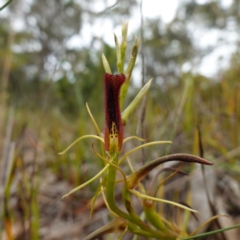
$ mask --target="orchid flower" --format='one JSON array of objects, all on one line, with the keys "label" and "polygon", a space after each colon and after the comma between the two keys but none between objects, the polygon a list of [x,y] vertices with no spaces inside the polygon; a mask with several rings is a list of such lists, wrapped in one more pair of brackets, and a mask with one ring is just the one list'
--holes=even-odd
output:
[{"label": "orchid flower", "polygon": [[124,74],[118,74],[114,75],[106,73],[105,74],[104,78],[105,90],[105,121],[106,125],[104,131],[104,140],[105,150],[112,153],[112,152],[116,152],[120,151],[122,146],[123,140],[123,126],[121,116],[119,100],[120,91],[121,87],[125,81],[126,78]]},{"label": "orchid flower", "polygon": [[[109,63],[103,54],[102,59],[105,72],[104,78],[105,100],[105,124],[103,136],[88,106],[87,110],[97,132],[97,135],[90,134],[82,136],[73,142],[67,149],[59,154],[63,154],[79,141],[88,138],[94,138],[101,142],[102,154],[98,153],[92,145],[92,149],[94,154],[105,163],[104,168],[91,179],[72,190],[62,197],[66,197],[79,190],[98,178],[100,178],[99,187],[90,203],[93,212],[95,200],[101,194],[107,208],[114,218],[113,221],[87,236],[84,240],[92,240],[107,233],[116,232],[120,232],[118,239],[120,240],[127,231],[140,236],[162,240],[184,240],[196,238],[195,234],[209,223],[222,215],[218,215],[212,218],[193,232],[189,233],[183,228],[181,223],[177,224],[165,218],[164,213],[155,209],[154,202],[170,204],[181,209],[183,213],[187,213],[191,212],[196,213],[197,211],[186,205],[156,197],[154,193],[152,197],[140,182],[151,170],[166,162],[173,161],[178,161],[190,163],[198,163],[206,165],[212,165],[212,163],[202,158],[187,154],[182,153],[169,155],[158,158],[135,170],[128,158],[133,153],[141,148],[148,147],[152,145],[170,143],[170,141],[156,141],[145,143],[132,149],[124,154],[120,157],[122,145],[129,140],[134,138],[141,141],[146,140],[133,136],[124,139],[123,125],[127,124],[129,117],[139,104],[148,91],[152,82],[151,78],[124,111],[121,114],[121,108],[126,95],[137,56],[139,45],[139,41],[136,37],[132,50],[130,59],[127,67],[124,72],[125,53],[127,48],[127,36],[128,24],[123,22],[122,31],[122,41],[120,45],[115,34],[114,38],[116,46],[117,64],[118,74],[112,74]],[[116,203],[115,196],[115,187],[118,182],[123,182],[122,195],[122,201],[125,207],[125,210],[120,209]],[[142,202],[143,208],[143,212],[140,216],[136,213],[131,199],[131,195],[135,195]],[[120,166],[126,158],[132,172],[128,177]],[[121,173],[122,179],[116,180],[117,170]],[[157,190],[168,179],[168,177],[157,185]],[[184,214],[180,220],[184,218]],[[175,173],[181,169],[179,168]]]}]

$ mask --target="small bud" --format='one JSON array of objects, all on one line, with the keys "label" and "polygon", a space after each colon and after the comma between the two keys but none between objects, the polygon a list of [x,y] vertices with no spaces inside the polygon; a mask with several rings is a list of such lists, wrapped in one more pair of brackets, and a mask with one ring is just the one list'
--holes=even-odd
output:
[{"label": "small bud", "polygon": [[111,70],[108,62],[104,54],[102,54],[102,60],[104,68],[106,73],[111,74]]},{"label": "small bud", "polygon": [[125,73],[127,74],[131,74],[133,69],[135,65],[136,60],[139,48],[140,42],[138,38],[136,36],[134,44],[132,48],[132,51],[130,60],[128,64],[128,66]]}]

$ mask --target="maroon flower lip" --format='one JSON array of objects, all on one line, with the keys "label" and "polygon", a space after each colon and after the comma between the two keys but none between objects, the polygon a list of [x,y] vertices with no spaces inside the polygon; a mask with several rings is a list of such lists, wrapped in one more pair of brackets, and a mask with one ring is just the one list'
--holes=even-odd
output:
[{"label": "maroon flower lip", "polygon": [[118,74],[114,75],[106,73],[105,73],[104,77],[105,91],[105,123],[104,138],[105,150],[111,152],[120,151],[122,146],[123,138],[123,126],[121,116],[119,101],[120,90],[126,78],[124,74]]}]

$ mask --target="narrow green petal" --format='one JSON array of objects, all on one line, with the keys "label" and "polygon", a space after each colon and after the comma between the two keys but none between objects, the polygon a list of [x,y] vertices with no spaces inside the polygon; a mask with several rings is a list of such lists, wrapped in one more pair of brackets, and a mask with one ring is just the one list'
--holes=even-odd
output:
[{"label": "narrow green petal", "polygon": [[144,199],[160,202],[170,204],[172,205],[183,209],[186,210],[197,213],[199,212],[195,210],[187,207],[181,204],[171,201],[163,199],[155,198],[141,193],[135,190],[129,190],[130,192],[139,197],[143,199]]},{"label": "narrow green petal", "polygon": [[130,140],[133,139],[134,139],[138,140],[142,142],[147,141],[144,139],[140,138],[137,136],[131,136],[129,137],[124,139],[123,142],[124,143],[125,143]]},{"label": "narrow green petal", "polygon": [[66,152],[78,142],[84,139],[89,138],[94,138],[99,140],[104,143],[104,142],[103,138],[96,135],[85,135],[77,139],[71,144],[63,151],[57,154],[62,155],[66,153]]},{"label": "narrow green petal", "polygon": [[127,157],[134,152],[142,148],[153,145],[159,144],[163,144],[172,143],[171,141],[155,141],[151,142],[148,143],[144,144],[143,144],[133,149],[125,154],[119,161],[119,166],[123,161],[123,160],[127,159],[125,158]]},{"label": "narrow green petal", "polygon": [[79,186],[73,189],[62,197],[63,198],[64,198],[81,189],[89,184],[95,180],[99,177],[107,170],[110,165],[108,163],[101,171],[92,178],[83,184],[82,184]]}]

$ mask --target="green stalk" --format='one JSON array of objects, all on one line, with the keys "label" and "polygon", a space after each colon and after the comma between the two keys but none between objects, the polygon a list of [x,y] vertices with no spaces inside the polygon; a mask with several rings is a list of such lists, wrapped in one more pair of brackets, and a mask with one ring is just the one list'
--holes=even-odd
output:
[{"label": "green stalk", "polygon": [[189,240],[196,239],[198,238],[207,236],[215,234],[222,232],[223,232],[236,228],[240,228],[240,224],[235,225],[230,227],[225,228],[212,231],[204,233],[189,237],[185,238],[182,238],[182,240]]},{"label": "green stalk", "polygon": [[[110,209],[119,216],[127,220],[131,221],[131,217],[126,213],[117,207],[115,200],[115,190],[116,174],[117,170],[114,166],[110,165],[108,169],[106,183],[106,198]],[[115,153],[110,155],[110,161],[116,165],[118,165],[118,153]]]},{"label": "green stalk", "polygon": [[164,233],[162,233],[159,231],[151,228],[151,227],[141,220],[141,219],[135,212],[132,205],[129,192],[125,185],[122,193],[124,204],[132,219],[132,223],[133,222],[137,225],[143,230],[151,234],[156,238],[157,237],[158,239],[162,238],[170,240],[170,239],[173,240],[177,237],[171,237],[171,236]]},{"label": "green stalk", "polygon": [[[139,218],[134,211],[131,211],[131,215],[127,214],[117,207],[115,200],[115,191],[116,175],[117,169],[112,165],[110,165],[108,169],[106,183],[106,197],[108,204],[109,208],[116,214],[121,217],[129,221],[128,223],[129,229],[132,233],[141,232],[145,235],[142,236],[146,236],[146,234],[149,236],[154,237],[158,237],[159,239],[167,236],[164,236],[159,232],[153,229],[152,229],[148,226],[140,219]],[[118,154],[116,153],[112,153],[114,154],[110,154],[110,160],[113,164],[118,165]],[[138,229],[137,224],[142,230]],[[125,192],[124,197],[126,193],[127,192]],[[163,239],[167,239],[169,238],[165,238]]]},{"label": "green stalk", "polygon": [[164,232],[168,232],[168,230],[167,228],[161,220],[160,216],[159,215],[154,209],[154,203],[153,201],[145,200],[144,199],[143,204],[144,212],[147,220],[152,224],[155,228]]},{"label": "green stalk", "polygon": [[32,211],[31,222],[31,239],[34,240],[38,240],[40,238],[39,235],[40,222],[39,221],[39,208],[37,200],[38,189],[34,189],[32,200],[30,204],[31,204]]},{"label": "green stalk", "polygon": [[147,224],[142,221],[140,217],[136,214],[133,208],[130,197],[129,192],[126,187],[126,185],[123,189],[122,194],[122,196],[125,207],[129,213],[131,217],[133,222],[143,229],[149,232],[151,232],[152,229],[148,226],[147,225]]}]

